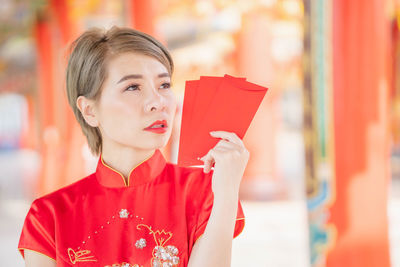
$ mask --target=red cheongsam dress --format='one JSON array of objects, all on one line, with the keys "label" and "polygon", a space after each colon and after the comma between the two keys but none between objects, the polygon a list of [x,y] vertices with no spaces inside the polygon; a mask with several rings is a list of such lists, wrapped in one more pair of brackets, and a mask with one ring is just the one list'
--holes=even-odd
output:
[{"label": "red cheongsam dress", "polygon": [[[19,251],[24,258],[24,249],[32,250],[47,256],[56,261],[57,266],[119,266],[127,267],[186,266],[194,243],[204,232],[212,209],[213,201],[213,193],[211,188],[212,172],[205,174],[202,168],[190,167],[181,167],[166,161],[160,150],[156,149],[153,155],[131,170],[128,185],[120,173],[106,164],[100,154],[95,172],[84,178],[58,190],[34,200],[25,219],[18,246]],[[238,209],[233,238],[241,233],[246,223],[240,201],[238,201]]]}]

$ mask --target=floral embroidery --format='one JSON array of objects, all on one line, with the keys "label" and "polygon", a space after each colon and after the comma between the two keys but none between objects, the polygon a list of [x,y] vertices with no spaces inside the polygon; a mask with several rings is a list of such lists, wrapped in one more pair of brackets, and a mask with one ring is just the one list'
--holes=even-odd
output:
[{"label": "floral embroidery", "polygon": [[146,239],[142,238],[138,240],[137,240],[135,244],[136,248],[141,249],[145,247],[146,247]]},{"label": "floral embroidery", "polygon": [[[70,260],[73,265],[77,262],[86,261],[98,261],[93,257],[95,256],[84,256],[91,253],[91,251],[89,250],[81,250],[81,245],[82,247],[87,243],[87,239],[95,238],[105,227],[106,226],[102,225],[97,229],[96,229],[92,235],[88,235],[86,240],[83,240],[80,246],[77,247],[77,249],[68,248],[67,252]],[[120,218],[135,218],[138,220],[144,220],[144,218],[140,217],[137,215],[135,216],[129,213],[127,209],[121,209],[118,213]],[[114,215],[108,220],[107,220],[106,224],[109,225],[117,218],[114,212]],[[141,266],[137,265],[127,265],[125,266],[139,267]],[[120,264],[119,264],[115,264],[111,266],[124,266]],[[128,264],[130,263],[126,263],[124,264]]]},{"label": "floral embroidery", "polygon": [[169,245],[165,247],[164,245],[172,238],[172,232],[165,232],[165,230],[161,230],[152,231],[152,227],[144,224],[140,224],[136,226],[138,230],[142,230],[141,226],[142,227],[146,227],[149,231],[151,235],[152,234],[156,244],[156,246],[153,250],[152,254],[153,256],[151,261],[152,263],[152,267],[171,267],[179,265],[179,258],[177,255],[179,251],[175,246]]},{"label": "floral embroidery", "polygon": [[89,250],[82,250],[75,252],[73,249],[69,248],[68,248],[68,253],[70,261],[74,264],[77,262],[83,262],[94,261],[98,261],[93,257],[95,256],[90,255],[90,256],[86,254],[90,254],[92,252]]},{"label": "floral embroidery", "polygon": [[176,266],[179,262],[179,257],[176,256],[178,252],[177,248],[173,246],[168,246],[165,248],[161,246],[156,246],[154,250],[152,251],[156,252],[154,254],[157,258],[152,260],[153,264],[154,267],[163,266]]},{"label": "floral embroidery", "polygon": [[119,213],[120,218],[128,218],[129,212],[128,213],[127,209],[121,209],[121,211]]},{"label": "floral embroidery", "polygon": [[[159,230],[153,231],[151,227],[147,225],[143,224],[138,224],[137,227],[138,230],[142,230],[142,227],[147,228],[153,236],[156,245],[153,249],[151,262],[153,267],[173,267],[179,265],[179,257],[177,256],[179,252],[176,247],[171,245],[165,246],[168,241],[172,238],[172,232],[165,232],[165,230]],[[71,248],[68,248],[68,256],[72,264],[79,262],[98,261],[91,255],[87,255],[91,253],[91,250],[80,250],[80,245],[76,251]],[[138,216],[134,216],[127,211],[127,209],[122,209],[118,212],[120,218],[130,218],[135,217],[143,221],[145,219]],[[105,265],[105,267],[144,267],[137,264],[132,264],[125,262],[120,263],[116,263],[111,265]],[[146,247],[146,239],[142,238],[136,241],[135,246],[140,249]],[[99,229],[95,230],[94,233],[96,236],[101,230],[105,228],[102,224]],[[106,223],[109,225],[111,223],[109,219]],[[115,220],[115,215],[110,218]],[[81,244],[86,244],[85,239]],[[91,239],[90,235],[86,238]]]}]

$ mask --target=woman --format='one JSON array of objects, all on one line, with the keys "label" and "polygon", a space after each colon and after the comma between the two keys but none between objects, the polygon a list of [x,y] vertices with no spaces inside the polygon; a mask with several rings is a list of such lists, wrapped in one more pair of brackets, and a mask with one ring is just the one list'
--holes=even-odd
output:
[{"label": "woman", "polygon": [[105,32],[95,27],[83,33],[72,45],[73,49],[68,62],[66,80],[68,100],[87,140],[92,153],[99,156],[96,171],[72,184],[34,200],[25,220],[18,248],[24,258],[27,266],[179,266],[230,266],[232,239],[244,229],[244,216],[238,196],[240,182],[250,154],[244,146],[242,140],[233,133],[222,131],[211,132],[211,136],[222,139],[200,159],[204,162],[204,168],[182,167],[166,162],[159,149],[166,145],[171,134],[176,107],[175,97],[171,89],[171,76],[173,72],[173,64],[170,54],[163,45],[152,37],[136,30],[114,26]]}]

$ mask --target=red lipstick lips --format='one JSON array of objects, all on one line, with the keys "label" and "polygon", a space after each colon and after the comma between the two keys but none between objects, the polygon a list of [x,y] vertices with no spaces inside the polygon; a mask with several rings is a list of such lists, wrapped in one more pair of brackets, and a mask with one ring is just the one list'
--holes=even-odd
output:
[{"label": "red lipstick lips", "polygon": [[158,120],[143,130],[145,130],[150,131],[156,133],[165,133],[167,130],[167,124],[166,120]]}]

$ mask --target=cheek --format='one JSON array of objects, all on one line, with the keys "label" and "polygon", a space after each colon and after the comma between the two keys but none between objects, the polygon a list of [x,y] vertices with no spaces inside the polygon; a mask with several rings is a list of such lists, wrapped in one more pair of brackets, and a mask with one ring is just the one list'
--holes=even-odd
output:
[{"label": "cheek", "polygon": [[116,97],[110,97],[103,105],[103,111],[106,113],[113,114],[113,117],[114,116],[118,115],[122,117],[125,116],[133,116],[136,114],[140,113],[139,103],[127,95],[121,94],[120,96]]},{"label": "cheek", "polygon": [[168,102],[168,106],[171,112],[174,113],[176,111],[177,105],[177,101],[174,95],[170,95],[172,96],[169,96],[167,100]]},{"label": "cheek", "polygon": [[101,118],[105,127],[109,128],[110,131],[136,128],[138,124],[139,125],[141,113],[140,112],[140,107],[135,103],[129,102],[128,99],[119,99],[121,100],[109,101],[102,106],[102,114]]}]

